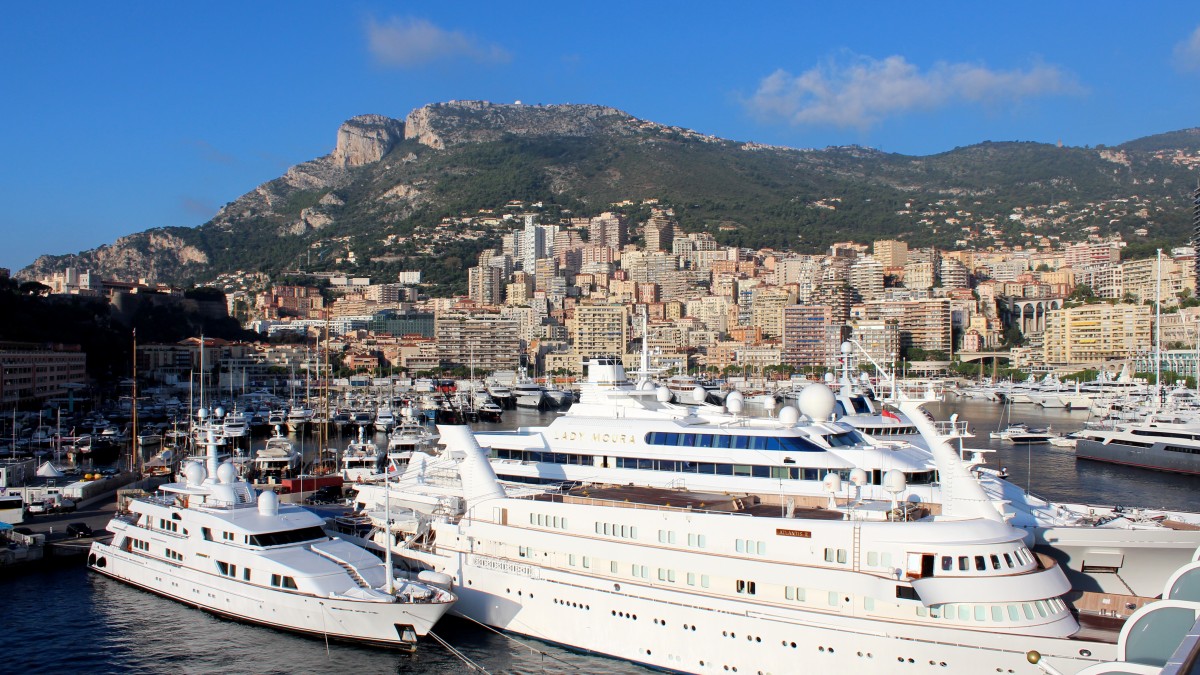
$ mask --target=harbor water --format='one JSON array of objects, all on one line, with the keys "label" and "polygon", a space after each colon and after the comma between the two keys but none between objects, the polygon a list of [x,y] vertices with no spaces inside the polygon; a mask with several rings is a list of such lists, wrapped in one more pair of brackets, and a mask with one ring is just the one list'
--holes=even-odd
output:
[{"label": "harbor water", "polygon": [[[11,673],[49,673],[84,672],[101,674],[214,673],[465,673],[470,669],[434,640],[424,639],[414,655],[324,641],[227,621],[88,572],[81,566],[31,573],[0,581],[8,643],[4,671]],[[1044,411],[1034,406],[1016,406],[1011,412],[997,404],[975,401],[951,401],[930,407],[940,420],[956,412],[969,421],[976,438],[967,440],[966,447],[991,447],[988,465],[1007,468],[1012,481],[1044,497],[1061,501],[1153,507],[1200,511],[1200,478],[1074,460],[1073,450],[1045,445],[1013,445],[991,440],[987,434],[1011,419],[1068,433],[1087,422],[1087,412]],[[441,622],[434,632],[489,673],[647,673],[647,669],[605,657],[581,654],[526,638],[505,636],[458,618]],[[508,428],[548,423],[554,413],[506,410],[503,422],[479,427]],[[294,441],[310,460],[319,452],[313,437],[294,437]],[[342,447],[354,437],[347,432],[330,440],[333,447]],[[381,433],[375,441],[387,443]]]}]

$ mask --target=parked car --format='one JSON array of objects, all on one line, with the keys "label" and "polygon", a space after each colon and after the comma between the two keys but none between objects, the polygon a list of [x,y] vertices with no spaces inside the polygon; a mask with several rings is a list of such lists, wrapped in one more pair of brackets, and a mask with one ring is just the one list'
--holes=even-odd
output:
[{"label": "parked car", "polygon": [[68,524],[66,531],[67,535],[79,538],[92,536],[93,531],[87,523],[79,522]]},{"label": "parked car", "polygon": [[322,504],[339,501],[342,497],[341,488],[337,486],[323,486],[314,491],[305,501],[310,504]]}]

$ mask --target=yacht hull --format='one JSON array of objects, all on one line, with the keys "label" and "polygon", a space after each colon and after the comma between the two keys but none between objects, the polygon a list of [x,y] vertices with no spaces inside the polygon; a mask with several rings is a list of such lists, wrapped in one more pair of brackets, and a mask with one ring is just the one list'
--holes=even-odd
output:
[{"label": "yacht hull", "polygon": [[110,578],[205,611],[236,620],[318,637],[412,650],[415,640],[404,639],[407,628],[409,638],[425,635],[449,607],[449,603],[364,603],[285,592],[259,587],[132,554],[106,544],[94,543],[89,554],[89,568]]}]

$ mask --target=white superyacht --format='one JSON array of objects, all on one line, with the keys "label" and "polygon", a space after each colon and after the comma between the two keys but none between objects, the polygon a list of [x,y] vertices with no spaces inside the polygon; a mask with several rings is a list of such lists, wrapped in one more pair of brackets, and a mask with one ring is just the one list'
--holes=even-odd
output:
[{"label": "white superyacht", "polygon": [[321,637],[411,650],[456,600],[454,594],[432,585],[394,578],[391,567],[352,543],[324,534],[321,518],[297,505],[281,504],[274,492],[258,492],[239,478],[232,463],[217,464],[211,436],[208,468],[194,461],[185,468],[186,482],[162,485],[158,495],[132,500],[129,513],[116,516],[106,528],[114,534],[111,543],[93,542],[88,558],[88,568],[117,580],[228,618]]},{"label": "white superyacht", "polygon": [[[601,483],[676,488],[723,493],[772,493],[799,500],[824,496],[824,475],[836,473],[846,487],[841,499],[891,500],[883,479],[889,471],[899,472],[905,480],[897,498],[905,510],[938,514],[945,499],[945,488],[929,450],[892,437],[877,441],[831,415],[837,399],[825,385],[813,384],[800,392],[800,410],[786,405],[772,418],[741,415],[742,398],[734,391],[723,406],[672,403],[670,393],[645,381],[632,383],[616,358],[591,358],[579,402],[546,426],[478,433],[479,444],[490,449],[494,469],[502,479],[535,483]],[[1040,499],[992,472],[977,471],[979,481],[995,508],[1010,524],[1027,531],[1027,541],[1062,562],[1077,588],[1146,595],[1157,593],[1168,576],[1187,560],[1200,543],[1200,515],[1094,506],[1059,504]],[[857,468],[866,472],[864,484],[851,487],[850,474]],[[962,424],[950,422],[944,430],[961,433]],[[918,422],[905,416],[904,429]]]},{"label": "white superyacht", "polygon": [[[827,477],[827,503],[799,505],[769,494],[730,495],[632,487],[592,487],[567,493],[533,492],[519,497],[506,493],[469,429],[460,425],[439,427],[448,450],[439,459],[412,464],[387,498],[413,510],[394,520],[390,539],[381,525],[371,536],[379,546],[391,546],[413,565],[450,575],[460,599],[453,612],[501,629],[674,672],[709,673],[869,672],[874,673],[1039,673],[1044,665],[1069,674],[1117,658],[1117,622],[1095,621],[1083,629],[1064,598],[1071,585],[1052,558],[1031,553],[1020,531],[1008,526],[946,444],[933,449],[948,493],[941,514],[906,522],[906,513],[875,520],[866,505],[837,504],[838,477]],[[1031,665],[1027,652],[1036,651],[1042,666]]]}]

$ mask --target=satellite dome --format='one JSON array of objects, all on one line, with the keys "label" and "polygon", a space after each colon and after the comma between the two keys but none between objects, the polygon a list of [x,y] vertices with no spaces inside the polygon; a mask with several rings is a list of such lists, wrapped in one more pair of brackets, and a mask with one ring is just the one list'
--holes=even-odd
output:
[{"label": "satellite dome", "polygon": [[777,405],[779,403],[774,396],[770,394],[764,394],[759,398],[759,402],[762,407],[768,411],[773,411]]},{"label": "satellite dome", "polygon": [[273,491],[265,490],[259,494],[257,502],[259,513],[264,516],[278,516],[279,504],[278,496]]},{"label": "satellite dome", "polygon": [[843,342],[840,346],[840,350],[843,355],[847,355],[852,352],[853,348],[850,342]]},{"label": "satellite dome", "polygon": [[220,465],[217,470],[217,480],[222,484],[233,484],[237,479],[237,471],[231,462],[225,462]]},{"label": "satellite dome", "polygon": [[208,410],[202,407],[197,410],[196,415],[200,420],[204,420],[208,415]]},{"label": "satellite dome", "polygon": [[671,401],[672,397],[671,391],[666,386],[658,386],[655,391],[657,401],[665,403]]},{"label": "satellite dome", "polygon": [[783,407],[779,410],[778,417],[780,422],[789,426],[795,425],[799,421],[800,413],[796,407],[788,405]]},{"label": "satellite dome", "polygon": [[218,406],[213,412],[214,416],[218,418],[224,417],[225,411],[222,407]]},{"label": "satellite dome", "polygon": [[823,479],[822,484],[825,491],[831,493],[838,493],[841,489],[841,479],[839,475],[835,473],[827,473]]},{"label": "satellite dome", "polygon": [[646,380],[638,383],[638,389],[643,390],[648,390],[654,388],[655,386],[651,381]]},{"label": "satellite dome", "polygon": [[702,403],[706,400],[707,396],[707,391],[701,386],[697,386],[691,391],[692,398],[695,403]]},{"label": "satellite dome", "polygon": [[726,397],[726,407],[731,414],[740,414],[744,409],[744,397],[738,393],[735,392]]},{"label": "satellite dome", "polygon": [[824,381],[827,383],[833,383],[835,380],[835,375],[831,372],[827,372],[824,376]]},{"label": "satellite dome", "polygon": [[232,505],[237,504],[238,500],[237,493],[233,485],[221,483],[210,486],[209,500],[215,504]]},{"label": "satellite dome", "polygon": [[884,490],[892,494],[899,494],[907,488],[905,474],[901,471],[893,469],[886,472],[883,479]]},{"label": "satellite dome", "polygon": [[855,468],[850,473],[850,482],[855,485],[861,487],[867,484],[868,480],[867,472],[861,468]]},{"label": "satellite dome", "polygon": [[186,483],[190,486],[196,486],[201,485],[207,476],[207,472],[201,462],[193,461],[187,464],[183,472],[186,479]]},{"label": "satellite dome", "polygon": [[800,393],[798,397],[798,405],[801,413],[813,420],[828,420],[833,412],[835,404],[835,396],[828,386],[819,383],[807,386]]}]

